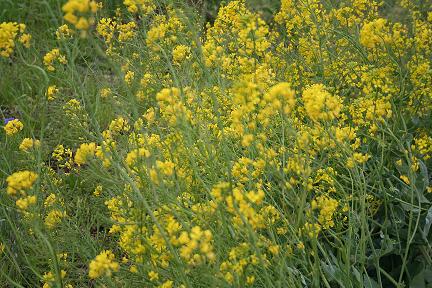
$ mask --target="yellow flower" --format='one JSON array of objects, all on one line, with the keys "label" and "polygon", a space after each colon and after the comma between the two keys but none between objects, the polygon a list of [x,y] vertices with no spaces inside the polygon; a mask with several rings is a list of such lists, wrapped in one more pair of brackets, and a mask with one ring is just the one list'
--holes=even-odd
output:
[{"label": "yellow flower", "polygon": [[[49,288],[54,287],[55,276],[51,271],[44,273],[43,278],[44,283],[43,288]],[[67,273],[65,270],[61,270],[60,273],[61,278],[64,279]],[[67,288],[69,288],[72,286],[69,284],[64,286]]]},{"label": "yellow flower", "polygon": [[31,149],[40,147],[40,140],[28,138],[24,138],[19,147],[20,150],[26,152]]},{"label": "yellow flower", "polygon": [[255,276],[251,275],[253,276],[247,276],[246,281],[246,282],[248,285],[252,285],[255,281]]},{"label": "yellow flower", "polygon": [[81,104],[78,100],[74,99],[70,99],[63,107],[63,111],[64,109],[65,114],[71,117],[77,117],[82,110],[82,108]]},{"label": "yellow flower", "polygon": [[400,178],[404,183],[405,181],[405,184],[409,185],[410,183],[410,181],[409,177],[408,177],[405,175],[401,175]]},{"label": "yellow flower", "polygon": [[44,202],[44,207],[49,207],[53,205],[53,203],[54,205],[57,199],[56,194],[52,193],[51,194],[47,196]]},{"label": "yellow flower", "polygon": [[275,255],[279,254],[280,248],[280,246],[278,245],[270,245],[268,248],[269,251],[274,255]]},{"label": "yellow flower", "polygon": [[75,23],[75,27],[80,30],[86,30],[88,29],[90,25],[89,21],[85,18],[83,17],[79,17],[78,21]]},{"label": "yellow flower", "polygon": [[27,209],[30,205],[34,205],[35,204],[37,200],[36,196],[32,195],[34,196],[28,196],[21,198],[17,200],[16,199],[16,204],[19,209],[23,210],[27,210]]},{"label": "yellow flower", "polygon": [[247,134],[243,136],[242,141],[241,143],[243,147],[249,147],[252,143],[254,139],[254,135],[250,134]]},{"label": "yellow flower", "polygon": [[173,281],[169,280],[166,281],[161,285],[158,286],[158,288],[172,288],[173,286]]},{"label": "yellow flower", "polygon": [[81,146],[77,149],[74,160],[76,164],[81,165],[86,164],[88,159],[89,158],[94,156],[96,152],[97,145],[94,143],[84,143],[80,145]]},{"label": "yellow flower", "polygon": [[22,130],[24,126],[22,122],[20,120],[16,119],[9,121],[4,127],[4,129],[6,133],[6,135],[11,136],[17,133]]},{"label": "yellow flower", "polygon": [[31,35],[23,33],[27,25],[14,22],[2,22],[0,25],[0,56],[8,58],[14,51],[16,44],[15,40],[18,38],[18,41],[23,44],[27,48],[31,47],[30,46]]},{"label": "yellow flower", "polygon": [[[295,97],[295,93],[292,89],[290,84],[285,82],[277,84],[270,88],[268,92],[264,95],[264,99],[269,102],[274,103],[272,109],[278,109],[283,108],[283,112],[286,114],[290,113],[294,107],[296,102]],[[279,101],[280,105],[275,105],[274,101]]]},{"label": "yellow flower", "polygon": [[379,18],[367,23],[361,28],[360,33],[360,42],[364,47],[372,49],[376,47],[381,43],[385,43],[389,42],[389,29],[387,25],[387,19]]},{"label": "yellow flower", "polygon": [[215,255],[213,251],[213,247],[211,243],[213,237],[211,231],[207,230],[203,231],[199,226],[194,226],[189,233],[183,231],[177,240],[179,244],[183,245],[180,249],[180,256],[184,259],[190,264],[199,264],[206,259],[212,262],[215,258]]},{"label": "yellow flower", "polygon": [[100,90],[100,94],[101,98],[105,98],[104,99],[109,97],[112,93],[111,89],[109,88],[104,88]]},{"label": "yellow flower", "polygon": [[175,165],[173,162],[169,161],[161,162],[163,161],[156,161],[156,166],[160,172],[161,171],[164,175],[169,176],[170,176],[174,173],[174,169]]},{"label": "yellow flower", "polygon": [[102,3],[94,1],[86,0],[68,0],[62,7],[63,12],[65,13],[64,18],[65,20],[74,25],[76,29],[83,30],[87,30],[90,25],[94,23],[94,19],[92,15],[96,13],[102,7]]},{"label": "yellow flower", "polygon": [[102,185],[98,185],[95,189],[93,193],[94,196],[100,196],[103,190],[103,186]]},{"label": "yellow flower", "polygon": [[311,119],[315,121],[324,120],[332,120],[338,116],[342,107],[342,103],[340,98],[332,95],[326,91],[326,87],[321,84],[314,84],[303,91],[302,98],[304,102],[304,106],[307,114]]},{"label": "yellow flower", "polygon": [[312,209],[320,209],[318,220],[324,229],[327,229],[333,227],[334,225],[333,217],[339,205],[338,201],[330,197],[324,196],[318,196],[311,203]]},{"label": "yellow flower", "polygon": [[67,24],[65,24],[58,27],[55,33],[58,40],[72,37],[73,31],[69,28]]},{"label": "yellow flower", "polygon": [[138,13],[139,11],[145,15],[147,15],[153,12],[156,8],[155,2],[152,0],[124,0],[123,2],[124,4],[127,8],[129,12],[134,13]]},{"label": "yellow flower", "polygon": [[135,76],[135,73],[132,71],[127,71],[127,72],[124,77],[125,82],[130,85],[132,82]]},{"label": "yellow flower", "polygon": [[52,155],[53,159],[56,161],[59,168],[64,168],[68,170],[72,169],[73,164],[72,151],[70,148],[65,148],[62,144],[55,146],[54,150],[51,155]]},{"label": "yellow flower", "polygon": [[44,55],[43,60],[44,64],[49,72],[55,71],[55,69],[54,65],[56,61],[62,64],[67,64],[67,61],[65,56],[61,54],[59,49],[57,48],[55,48],[53,49]]},{"label": "yellow flower", "polygon": [[127,164],[129,168],[133,169],[135,166],[138,160],[142,158],[142,159],[150,157],[151,153],[147,149],[143,148],[137,148],[139,149],[135,149],[128,153],[125,159],[125,161]]},{"label": "yellow flower", "polygon": [[[321,226],[317,223],[305,223],[304,227],[303,228],[303,232],[306,233],[307,236],[312,239],[317,238],[319,234],[321,231]],[[300,247],[299,249],[301,249]]]},{"label": "yellow flower", "polygon": [[191,51],[191,48],[185,45],[179,45],[174,48],[172,53],[173,55],[173,60],[175,64],[179,64],[186,59],[188,59],[192,56],[190,55]]},{"label": "yellow flower", "polygon": [[154,271],[150,271],[149,273],[148,271],[148,276],[150,280],[151,281],[155,281],[159,279],[159,277],[158,273]]},{"label": "yellow flower", "polygon": [[32,38],[30,34],[22,34],[24,35],[20,36],[19,41],[20,42],[25,46],[23,47],[30,48],[30,44],[31,38]]},{"label": "yellow flower", "polygon": [[50,211],[45,218],[44,222],[48,229],[52,229],[61,222],[62,218],[66,217],[66,212],[63,212],[57,209],[53,209],[55,210]]},{"label": "yellow flower", "polygon": [[114,134],[120,134],[126,132],[128,132],[130,129],[130,125],[128,124],[128,120],[120,116],[121,117],[115,118],[117,119],[112,120],[109,126],[109,130]]},{"label": "yellow flower", "polygon": [[116,27],[119,33],[118,34],[118,40],[121,42],[125,42],[135,37],[136,33],[135,32],[136,27],[137,27],[136,23],[132,21],[124,24],[119,24],[118,22],[117,27]]},{"label": "yellow flower", "polygon": [[119,269],[119,264],[115,261],[115,257],[111,250],[104,250],[98,255],[97,255],[95,259],[90,262],[89,267],[89,276],[91,279],[95,279],[100,277],[102,276],[106,276],[110,277],[112,273],[113,272],[117,272]]},{"label": "yellow flower", "polygon": [[305,248],[305,246],[303,242],[298,242],[300,243],[296,243],[298,244],[296,245],[299,250],[304,250]]},{"label": "yellow flower", "polygon": [[352,157],[348,158],[347,162],[346,164],[348,168],[352,168],[354,167],[356,163],[361,164],[365,163],[370,159],[370,155],[361,153],[355,152]]},{"label": "yellow flower", "polygon": [[8,185],[6,190],[9,195],[14,195],[18,192],[19,192],[24,195],[25,195],[25,190],[27,190],[31,188],[39,176],[34,172],[25,170],[26,171],[22,171],[16,172],[6,178],[6,181]]},{"label": "yellow flower", "polygon": [[48,87],[46,93],[47,100],[50,101],[54,100],[56,98],[56,94],[57,94],[59,90],[58,89],[56,86],[57,85],[52,85]]}]

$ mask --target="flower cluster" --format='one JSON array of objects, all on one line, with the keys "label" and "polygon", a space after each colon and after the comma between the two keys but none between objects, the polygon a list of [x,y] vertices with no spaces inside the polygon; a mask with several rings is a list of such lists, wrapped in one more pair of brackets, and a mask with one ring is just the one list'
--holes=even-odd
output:
[{"label": "flower cluster", "polygon": [[14,173],[6,178],[6,181],[8,185],[6,190],[9,195],[15,195],[18,193],[25,195],[27,190],[31,188],[35,182],[37,180],[38,176],[37,174],[31,171],[20,171]]},{"label": "flower cluster", "polygon": [[25,151],[25,152],[31,150],[29,149],[34,149],[40,147],[40,140],[36,139],[26,138],[24,138],[21,143],[19,147],[20,150]]},{"label": "flower cluster", "polygon": [[92,260],[89,266],[89,277],[93,279],[103,276],[110,276],[112,272],[115,272],[119,270],[119,264],[115,261],[115,257],[113,253],[109,250],[105,250],[100,253],[94,260]]},{"label": "flower cluster", "polygon": [[47,52],[43,58],[44,65],[45,65],[47,70],[51,72],[56,70],[55,66],[54,66],[57,62],[61,64],[67,64],[67,60],[65,56],[61,54],[60,50],[57,48],[55,48],[48,52]]},{"label": "flower cluster", "polygon": [[[274,287],[333,287],[394,286],[430,284],[423,274],[430,270],[429,246],[432,158],[432,8],[420,1],[393,0],[387,5],[375,0],[306,1],[282,0],[264,12],[245,0],[225,1],[214,15],[197,13],[211,4],[190,7],[181,1],[134,0],[107,1],[105,7],[93,0],[68,0],[62,7],[66,24],[50,29],[54,49],[25,66],[37,71],[44,80],[20,85],[6,81],[8,100],[1,146],[5,156],[1,171],[17,171],[6,178],[5,208],[0,214],[13,229],[0,229],[0,237],[5,244],[12,277],[28,276],[28,283],[42,280],[44,287],[65,286],[162,287]],[[0,53],[9,58],[18,40],[28,45],[24,24],[2,23],[0,27]],[[35,257],[37,266],[15,273],[16,263],[28,263],[27,257]],[[26,238],[37,248],[8,248]],[[423,273],[409,266],[412,259],[425,264]],[[21,121],[9,115],[26,115],[26,129]],[[72,249],[73,257],[53,257]],[[12,70],[22,68],[11,59]],[[78,31],[86,38],[74,37]]]},{"label": "flower cluster", "polygon": [[0,25],[0,56],[5,57],[10,57],[13,53],[17,42],[21,43],[27,48],[31,47],[30,46],[31,34],[24,33],[27,25],[21,23],[11,22],[2,22]]},{"label": "flower cluster", "polygon": [[95,1],[85,0],[68,0],[68,2],[63,5],[62,9],[65,14],[64,19],[75,26],[76,29],[84,31],[88,29],[94,22],[93,14],[95,14],[101,7],[102,9],[102,4]]},{"label": "flower cluster", "polygon": [[7,122],[7,124],[3,127],[5,132],[6,132],[6,135],[11,136],[15,134],[16,134],[22,130],[24,126],[22,122],[18,119],[14,119],[12,120]]}]

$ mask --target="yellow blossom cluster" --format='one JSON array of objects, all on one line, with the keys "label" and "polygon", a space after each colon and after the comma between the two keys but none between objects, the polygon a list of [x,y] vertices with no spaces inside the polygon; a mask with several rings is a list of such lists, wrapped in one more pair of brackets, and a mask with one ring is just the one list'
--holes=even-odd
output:
[{"label": "yellow blossom cluster", "polygon": [[[53,28],[56,47],[37,60],[50,74],[30,63],[47,80],[22,86],[16,114],[11,104],[11,115],[26,115],[26,131],[19,119],[4,118],[6,139],[3,147],[6,163],[2,170],[17,167],[6,179],[6,204],[16,209],[4,209],[20,229],[11,229],[33,241],[38,249],[29,249],[28,254],[47,261],[33,270],[45,287],[76,285],[145,287],[270,287],[274,285],[290,287],[362,287],[364,281],[375,277],[375,263],[386,262],[374,251],[398,238],[408,250],[405,262],[414,257],[424,257],[427,224],[431,186],[432,128],[432,13],[417,1],[394,0],[396,9],[407,14],[390,16],[386,6],[379,0],[302,1],[282,0],[264,12],[246,0],[225,1],[216,13],[205,17],[181,1],[127,0],[101,4],[91,0],[67,0],[62,7],[66,24]],[[16,41],[25,35],[23,24],[0,25],[0,54],[12,56]],[[380,266],[377,282],[404,285],[406,268],[399,274]],[[66,248],[77,250],[71,261],[53,261],[52,257]],[[100,247],[100,254],[95,256],[88,247]],[[19,106],[21,99],[28,99],[28,107]],[[73,37],[78,29],[86,38]],[[407,243],[412,236],[422,240]],[[421,224],[411,226],[412,218]],[[366,261],[371,254],[377,261]],[[89,275],[82,275],[84,264]],[[399,248],[385,253],[400,253]]]},{"label": "yellow blossom cluster", "polygon": [[74,25],[76,29],[86,31],[90,26],[90,25],[94,24],[94,19],[93,15],[102,7],[102,3],[90,0],[68,0],[62,7],[63,12],[65,13],[64,18],[65,20]]},{"label": "yellow blossom cluster", "polygon": [[48,101],[52,101],[55,100],[56,96],[56,95],[59,91],[59,90],[56,85],[51,85],[47,88],[46,95]]},{"label": "yellow blossom cluster", "polygon": [[139,12],[145,15],[147,15],[153,12],[156,8],[156,7],[155,3],[151,0],[124,0],[123,2],[124,4],[127,8],[129,12],[133,13],[137,13]]},{"label": "yellow blossom cluster", "polygon": [[16,134],[22,130],[24,126],[22,122],[18,119],[14,119],[10,121],[8,121],[8,122],[3,128],[6,134],[6,135],[11,136]]},{"label": "yellow blossom cluster", "polygon": [[67,24],[66,24],[59,26],[56,31],[55,34],[58,40],[67,39],[67,38],[71,38],[73,34],[73,30],[71,30]]},{"label": "yellow blossom cluster", "polygon": [[120,42],[120,49],[123,44],[133,39],[136,35],[137,24],[133,21],[125,23],[120,22],[114,18],[102,18],[98,23],[96,28],[99,35],[103,38],[105,42],[108,47],[107,50],[107,54],[114,55],[115,51],[115,44]]},{"label": "yellow blossom cluster", "polygon": [[31,171],[20,171],[14,173],[6,178],[6,181],[8,185],[6,190],[9,195],[15,195],[18,193],[25,195],[26,194],[26,190],[31,189],[31,188],[35,182],[37,180],[38,176],[37,174]]},{"label": "yellow blossom cluster", "polygon": [[31,189],[38,178],[38,174],[31,171],[19,171],[10,175],[6,178],[7,186],[6,190],[7,194],[13,197],[19,197],[15,202],[16,206],[23,212],[27,210],[31,206],[35,205],[37,202],[37,195],[28,195],[29,190]]},{"label": "yellow blossom cluster", "polygon": [[307,115],[314,121],[325,120],[332,120],[336,118],[339,114],[343,106],[339,97],[331,95],[326,89],[324,85],[320,84],[315,84],[308,88],[303,91],[302,97]]},{"label": "yellow blossom cluster", "polygon": [[103,276],[110,276],[112,272],[115,272],[119,270],[119,265],[115,260],[115,255],[109,250],[104,250],[106,251],[102,251],[99,255],[97,255],[95,259],[90,262],[89,267],[89,277],[93,279]]},{"label": "yellow blossom cluster", "polygon": [[[183,231],[178,240],[179,244],[183,245],[180,249],[180,256],[184,259],[190,264],[196,265],[206,260],[211,261],[215,260],[215,256],[211,242],[212,240],[212,234],[210,230],[203,231],[199,226],[194,226],[189,234],[187,232]],[[195,250],[200,251],[196,254]]]},{"label": "yellow blossom cluster", "polygon": [[173,60],[175,64],[179,64],[183,61],[187,59],[190,59],[191,55],[190,56],[191,50],[191,48],[185,45],[179,45],[173,48]]},{"label": "yellow blossom cluster", "polygon": [[65,148],[62,144],[58,144],[54,149],[51,155],[56,164],[59,168],[65,169],[69,172],[72,168],[74,163],[72,150],[69,148]]},{"label": "yellow blossom cluster", "polygon": [[48,52],[47,52],[43,58],[44,65],[45,65],[47,70],[51,72],[56,70],[55,66],[54,66],[57,62],[64,65],[67,64],[67,60],[65,56],[61,54],[60,50],[57,48],[55,48]]},{"label": "yellow blossom cluster", "polygon": [[84,143],[80,145],[75,154],[74,160],[77,165],[83,165],[87,163],[89,159],[95,155],[97,146],[95,143]]},{"label": "yellow blossom cluster", "polygon": [[334,222],[333,217],[336,210],[339,204],[338,201],[329,197],[324,196],[320,196],[315,199],[311,202],[312,209],[319,209],[319,213],[318,220],[321,226],[325,229],[326,229],[330,228],[334,226]]},{"label": "yellow blossom cluster", "polygon": [[31,205],[32,205],[36,204],[37,198],[35,195],[31,195],[33,196],[28,196],[21,198],[17,200],[16,201],[16,205],[19,209],[23,210],[27,210],[27,208]]},{"label": "yellow blossom cluster", "polygon": [[20,150],[26,152],[30,150],[30,149],[34,149],[40,147],[40,140],[36,139],[26,138],[24,138],[21,143],[19,147]]},{"label": "yellow blossom cluster", "polygon": [[0,56],[5,57],[10,57],[13,53],[16,46],[17,41],[23,44],[27,48],[31,47],[30,46],[31,34],[24,33],[26,28],[25,24],[13,22],[2,22],[0,25]]},{"label": "yellow blossom cluster", "polygon": [[66,217],[66,213],[56,209],[54,209],[49,212],[45,218],[44,222],[47,228],[52,229],[61,222],[62,218]]}]

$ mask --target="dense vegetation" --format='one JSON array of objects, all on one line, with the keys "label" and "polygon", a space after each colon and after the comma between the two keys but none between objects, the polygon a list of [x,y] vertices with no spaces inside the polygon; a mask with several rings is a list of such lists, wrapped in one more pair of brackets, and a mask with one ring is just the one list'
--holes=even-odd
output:
[{"label": "dense vegetation", "polygon": [[432,287],[432,205],[432,2],[428,0],[287,0],[191,1],[157,0],[22,0],[0,0],[0,175],[0,287],[410,287]]}]

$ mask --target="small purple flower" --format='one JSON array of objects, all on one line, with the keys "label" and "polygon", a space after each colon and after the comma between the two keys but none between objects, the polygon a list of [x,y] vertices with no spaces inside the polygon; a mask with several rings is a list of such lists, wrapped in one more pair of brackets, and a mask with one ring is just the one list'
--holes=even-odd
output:
[{"label": "small purple flower", "polygon": [[13,118],[5,118],[4,121],[4,125],[5,125],[9,122],[15,119],[16,118],[11,117]]}]

